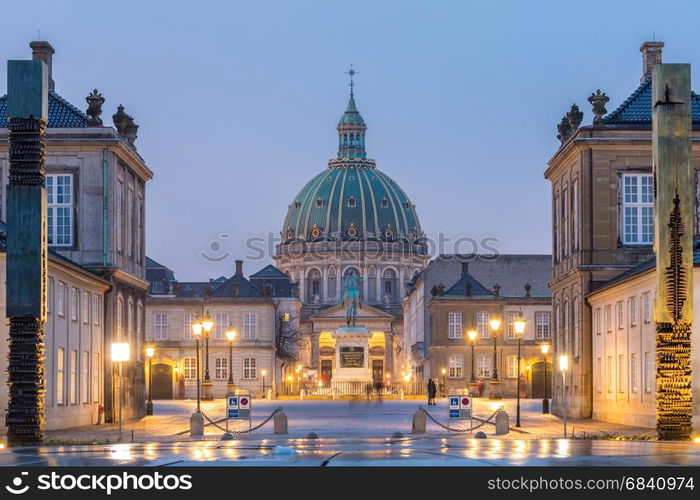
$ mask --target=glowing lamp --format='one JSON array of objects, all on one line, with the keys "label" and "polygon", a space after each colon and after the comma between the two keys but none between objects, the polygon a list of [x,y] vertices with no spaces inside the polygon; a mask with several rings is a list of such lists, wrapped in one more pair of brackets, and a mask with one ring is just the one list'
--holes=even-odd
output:
[{"label": "glowing lamp", "polygon": [[540,345],[540,346],[542,354],[546,355],[549,351],[550,345],[546,343],[544,343]]},{"label": "glowing lamp", "polygon": [[473,328],[471,328],[467,331],[467,335],[470,341],[473,342],[474,342],[478,334],[477,330]]},{"label": "glowing lamp", "polygon": [[130,347],[128,343],[116,342],[118,343],[112,343],[111,348],[112,361],[117,362],[125,362],[129,361],[129,355]]},{"label": "glowing lamp", "polygon": [[560,371],[567,371],[569,366],[569,359],[567,355],[563,355],[559,356],[559,367]]},{"label": "glowing lamp", "polygon": [[145,349],[146,354],[148,358],[152,358],[154,354],[154,350],[155,351],[153,347],[149,347]]},{"label": "glowing lamp", "polygon": [[491,328],[493,331],[497,331],[500,327],[501,323],[501,319],[497,317],[496,317],[489,319],[489,324]]},{"label": "glowing lamp", "polygon": [[226,336],[229,342],[233,342],[235,338],[237,333],[235,329],[229,328],[225,333]]},{"label": "glowing lamp", "polygon": [[206,333],[208,333],[212,330],[214,323],[214,322],[211,317],[208,310],[207,311],[205,316],[202,320],[202,327]]}]

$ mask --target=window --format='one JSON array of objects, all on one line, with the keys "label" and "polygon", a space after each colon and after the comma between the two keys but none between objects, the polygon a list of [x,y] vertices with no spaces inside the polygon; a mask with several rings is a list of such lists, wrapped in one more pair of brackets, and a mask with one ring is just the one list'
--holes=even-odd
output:
[{"label": "window", "polygon": [[215,379],[228,379],[228,358],[215,358]]},{"label": "window", "polygon": [[565,258],[568,254],[569,248],[569,229],[568,196],[568,190],[563,188],[561,199],[562,227],[562,253]]},{"label": "window", "polygon": [[168,337],[168,333],[167,314],[154,314],[154,339],[159,340],[166,340]]},{"label": "window", "polygon": [[560,218],[559,205],[559,194],[555,192],[554,196],[552,212],[553,214],[553,230],[554,234],[553,239],[554,249],[553,256],[555,260],[559,262],[561,255],[560,230],[559,232],[560,225],[559,216]]},{"label": "window", "polygon": [[65,283],[59,281],[58,286],[58,298],[57,311],[59,316],[65,316]]},{"label": "window", "polygon": [[618,355],[618,370],[617,375],[618,387],[618,391],[621,393],[625,392],[624,383],[624,376],[626,369],[623,355]]},{"label": "window", "polygon": [[636,318],[636,297],[630,297],[629,300],[629,318],[630,326],[636,326],[637,321]]},{"label": "window", "polygon": [[69,396],[71,404],[77,404],[77,372],[78,354],[77,350],[71,350],[70,359],[69,386]]},{"label": "window", "polygon": [[596,378],[596,389],[598,393],[602,393],[602,380],[603,376],[602,371],[602,357],[601,359],[600,357],[596,359],[596,374],[595,372]]},{"label": "window", "polygon": [[477,356],[477,376],[480,378],[491,378],[491,356],[483,354]]},{"label": "window", "polygon": [[83,351],[81,358],[81,368],[80,366],[81,374],[80,386],[81,398],[81,403],[89,403],[89,384],[88,386],[89,370],[90,366],[89,361],[89,351]]},{"label": "window", "polygon": [[458,339],[462,338],[462,313],[458,313],[450,312],[448,315],[448,339]]},{"label": "window", "polygon": [[53,278],[48,278],[47,283],[47,312],[49,313],[51,312],[53,308],[54,292],[54,282]]},{"label": "window", "polygon": [[624,315],[623,302],[619,300],[616,304],[616,308],[617,326],[618,329],[623,329],[624,327]]},{"label": "window", "polygon": [[572,209],[571,217],[572,221],[572,250],[578,250],[579,244],[579,219],[579,211],[578,188],[578,180],[574,180],[571,185]]},{"label": "window", "polygon": [[572,325],[573,333],[572,331],[573,343],[573,350],[572,355],[576,358],[580,356],[580,347],[581,343],[580,334],[580,302],[579,297],[575,297],[572,302]]},{"label": "window", "polygon": [[649,292],[644,292],[641,297],[642,305],[642,311],[643,319],[644,323],[650,323],[651,319],[651,310],[649,300]]},{"label": "window", "polygon": [[630,358],[630,391],[635,393],[638,392],[638,362],[636,353],[631,353]]},{"label": "window", "polygon": [[613,360],[612,356],[608,356],[607,359],[606,373],[607,385],[607,393],[613,393],[614,375],[614,371]]},{"label": "window", "polygon": [[117,322],[116,320],[117,326],[117,338],[124,341],[124,303],[122,298],[118,296],[117,303]]},{"label": "window", "polygon": [[187,340],[192,339],[192,325],[196,316],[192,314],[183,314],[183,339]]},{"label": "window", "polygon": [[97,294],[93,294],[93,321],[94,325],[99,325],[100,323],[102,304],[102,297]]},{"label": "window", "polygon": [[316,201],[316,205],[318,208],[322,208],[324,205],[324,201],[321,199],[317,199]]},{"label": "window", "polygon": [[388,200],[385,198],[384,198],[380,200],[380,204],[381,208],[388,208]]},{"label": "window", "polygon": [[462,356],[454,355],[453,356],[449,356],[448,361],[448,369],[449,367],[448,374],[449,378],[462,378],[463,374],[463,360]]},{"label": "window", "polygon": [[257,362],[256,358],[250,357],[243,357],[243,379],[257,379]]},{"label": "window", "polygon": [[123,181],[120,179],[118,179],[116,187],[115,197],[116,209],[116,218],[115,222],[116,230],[116,242],[117,252],[122,252],[123,221]]},{"label": "window", "polygon": [[133,236],[134,230],[134,191],[130,186],[127,193],[127,204],[126,211],[127,215],[126,238],[126,242],[127,254],[129,257],[133,257],[134,251],[134,240]]},{"label": "window", "polygon": [[64,381],[65,359],[65,352],[64,348],[57,348],[56,365],[56,404],[61,405],[65,404],[65,388]]},{"label": "window", "polygon": [[480,338],[485,339],[490,338],[489,322],[489,313],[480,312],[476,314],[476,319],[477,329]]},{"label": "window", "polygon": [[611,304],[610,306],[609,304],[604,307],[605,325],[605,327],[607,332],[611,332],[612,330]]},{"label": "window", "polygon": [[137,219],[137,230],[135,238],[136,247],[135,252],[137,260],[139,263],[142,261],[143,247],[143,219],[144,221],[143,212],[143,200],[142,196],[138,196],[137,199],[136,215]]},{"label": "window", "polygon": [[351,209],[352,208],[356,207],[356,200],[352,197],[348,199],[348,205]]},{"label": "window", "polygon": [[515,326],[515,320],[519,317],[519,313],[515,311],[511,311],[506,313],[506,317],[507,337],[509,339],[516,339]]},{"label": "window", "polygon": [[70,315],[72,321],[78,321],[78,298],[79,292],[77,288],[72,287],[70,291]]},{"label": "window", "polygon": [[89,324],[90,320],[90,296],[89,292],[83,292],[82,299],[82,319],[84,324]]},{"label": "window", "polygon": [[100,375],[101,371],[100,358],[100,353],[93,353],[92,384],[92,394],[93,402],[97,403],[100,399]]},{"label": "window", "polygon": [[644,174],[623,174],[622,179],[622,239],[624,244],[651,244],[653,240],[653,180],[652,175]]},{"label": "window", "polygon": [[136,340],[135,339],[137,355],[137,361],[141,361],[144,351],[142,346],[144,337],[143,332],[143,305],[140,300],[137,305],[136,324],[135,328]]},{"label": "window", "polygon": [[225,339],[225,332],[229,326],[229,319],[228,314],[215,314],[215,330],[214,339]]},{"label": "window", "polygon": [[73,242],[73,178],[71,174],[50,174],[46,176],[47,200],[47,239],[48,245],[57,246],[71,246]]},{"label": "window", "polygon": [[543,340],[550,339],[550,330],[551,314],[548,312],[535,312],[536,334],[536,339]]},{"label": "window", "polygon": [[244,339],[248,340],[257,338],[256,326],[257,320],[257,315],[253,314],[244,314]]},{"label": "window", "polygon": [[653,360],[651,352],[644,352],[644,393],[651,393],[654,381],[654,377]]},{"label": "window", "polygon": [[506,374],[507,378],[518,378],[518,360],[517,356],[513,355],[506,356],[506,369],[507,367]]},{"label": "window", "polygon": [[185,357],[183,360],[183,374],[185,379],[196,379],[196,361],[195,357]]},{"label": "window", "polygon": [[593,317],[593,321],[596,335],[601,335],[602,331],[601,308],[597,308],[594,310]]}]

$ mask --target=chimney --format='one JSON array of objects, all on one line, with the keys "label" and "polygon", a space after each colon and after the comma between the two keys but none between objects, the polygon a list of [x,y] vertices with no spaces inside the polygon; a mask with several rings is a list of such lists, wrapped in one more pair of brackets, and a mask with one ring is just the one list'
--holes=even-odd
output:
[{"label": "chimney", "polygon": [[462,276],[469,274],[469,263],[467,262],[462,262],[461,266],[462,268]]},{"label": "chimney", "polygon": [[48,71],[49,90],[54,90],[54,82],[52,78],[52,55],[56,52],[48,41],[33,41],[29,43],[32,50],[32,60],[41,60],[47,65]]},{"label": "chimney", "polygon": [[241,260],[235,260],[235,275],[242,276],[243,272],[242,274],[243,261]]},{"label": "chimney", "polygon": [[655,65],[662,62],[662,50],[664,46],[664,42],[650,42],[648,41],[643,43],[639,50],[642,52],[643,66],[643,73],[640,82],[642,83],[647,79],[651,77],[652,71]]}]

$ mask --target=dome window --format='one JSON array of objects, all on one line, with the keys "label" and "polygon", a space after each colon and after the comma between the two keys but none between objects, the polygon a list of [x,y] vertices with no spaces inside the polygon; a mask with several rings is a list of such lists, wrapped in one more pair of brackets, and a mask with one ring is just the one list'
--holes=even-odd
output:
[{"label": "dome window", "polygon": [[356,200],[352,197],[348,199],[348,206],[351,208],[355,208],[356,206]]},{"label": "dome window", "polygon": [[351,223],[346,232],[347,236],[351,238],[354,238],[358,236],[358,230],[354,223]]},{"label": "dome window", "polygon": [[352,175],[350,175],[349,178],[350,181],[354,181],[355,179],[356,178]]},{"label": "dome window", "polygon": [[323,208],[324,204],[324,200],[319,198],[319,199],[316,200],[316,204],[317,208]]},{"label": "dome window", "polygon": [[406,209],[409,209],[410,207],[410,203],[407,201],[406,200],[403,204]]},{"label": "dome window", "polygon": [[388,202],[387,198],[383,198],[380,200],[380,204],[381,208],[388,208]]},{"label": "dome window", "polygon": [[316,225],[314,225],[310,232],[310,236],[313,238],[318,238],[320,237],[322,232],[320,228]]},{"label": "dome window", "polygon": [[298,209],[299,207],[300,209],[301,203],[299,201],[295,201],[294,204],[294,208]]}]

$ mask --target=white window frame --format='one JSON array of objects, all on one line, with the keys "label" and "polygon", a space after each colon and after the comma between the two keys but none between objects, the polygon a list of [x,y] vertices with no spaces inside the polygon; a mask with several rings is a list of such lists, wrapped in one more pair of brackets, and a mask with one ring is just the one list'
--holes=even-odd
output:
[{"label": "white window frame", "polygon": [[78,351],[74,349],[70,351],[69,370],[69,392],[70,404],[73,405],[77,404],[78,400],[78,382],[77,378],[78,374],[77,372],[78,368]]},{"label": "white window frame", "polygon": [[168,340],[168,315],[163,313],[155,313],[154,316],[154,340]]},{"label": "white window frame", "polygon": [[190,313],[185,313],[183,316],[183,337],[181,337],[185,340],[189,340],[193,339],[192,334],[192,325],[195,319],[195,315]]},{"label": "white window frame", "polygon": [[462,355],[450,355],[448,358],[448,378],[453,379],[459,379],[463,378],[463,367],[464,361]]},{"label": "white window frame", "polygon": [[215,327],[214,338],[220,340],[225,339],[225,332],[229,326],[229,315],[226,313],[216,313],[215,316]]},{"label": "white window frame", "polygon": [[551,339],[551,313],[547,311],[541,311],[535,312],[536,334],[536,340],[546,340]]},{"label": "white window frame", "polygon": [[616,306],[617,328],[617,329],[622,330],[620,329],[624,329],[625,324],[624,323],[624,310],[623,301],[617,301]]},{"label": "white window frame", "polygon": [[102,315],[101,306],[102,300],[102,296],[98,294],[93,294],[93,301],[92,305],[93,309],[93,325],[100,325],[100,320]]},{"label": "white window frame", "polygon": [[506,377],[512,379],[518,379],[518,362],[517,355],[506,355]]},{"label": "white window frame", "polygon": [[638,376],[638,360],[637,353],[630,353],[630,392],[637,393],[639,389],[638,384],[639,377]]},{"label": "white window frame", "polygon": [[461,312],[448,312],[448,339],[462,339],[463,317]]},{"label": "white window frame", "polygon": [[183,358],[183,377],[187,380],[196,380],[196,357],[192,356],[188,356]]},{"label": "white window frame", "polygon": [[100,357],[100,353],[93,353],[92,364],[92,398],[95,403],[99,402],[100,398],[100,378],[101,370]]},{"label": "white window frame", "polygon": [[56,357],[56,395],[55,397],[56,405],[66,405],[65,390],[65,348],[61,347],[58,347]]},{"label": "white window frame", "polygon": [[491,334],[489,326],[490,313],[486,312],[476,312],[476,325],[480,340],[481,339],[486,339],[491,338]]},{"label": "white window frame", "polygon": [[637,307],[636,298],[637,297],[633,296],[629,298],[629,322],[631,327],[637,326]]},{"label": "white window frame", "polygon": [[115,214],[116,248],[117,252],[122,253],[123,251],[123,207],[124,183],[123,179],[119,178],[118,177],[115,192]]},{"label": "white window frame", "polygon": [[79,309],[79,299],[78,301],[79,290],[74,287],[70,287],[70,319],[73,321],[78,321]]},{"label": "white window frame", "polygon": [[604,313],[605,329],[607,333],[613,332],[612,331],[612,308],[611,304],[608,304],[604,306]]},{"label": "white window frame", "polygon": [[642,295],[642,306],[643,321],[646,325],[651,322],[651,307],[649,299],[649,292],[643,292]]},{"label": "white window frame", "polygon": [[476,374],[478,378],[492,378],[492,359],[491,355],[487,354],[479,354],[476,358],[476,366],[477,364]]},{"label": "white window frame", "polygon": [[257,314],[250,313],[246,313],[244,316],[244,340],[252,340],[257,339]]},{"label": "white window frame", "polygon": [[90,324],[90,292],[84,291],[82,295],[82,320],[84,324]]},{"label": "white window frame", "polygon": [[620,222],[621,232],[621,241],[626,245],[651,245],[653,241],[653,175],[644,173],[627,173],[622,175],[621,182],[621,218]]},{"label": "white window frame", "polygon": [[506,314],[506,325],[507,339],[513,340],[517,338],[515,331],[515,321],[519,316],[519,312],[515,311],[507,311]]},{"label": "white window frame", "polygon": [[257,379],[257,357],[247,356],[242,359],[243,373],[243,380],[253,380]]},{"label": "white window frame", "polygon": [[80,370],[81,377],[80,380],[80,393],[81,397],[80,399],[81,403],[86,404],[90,403],[89,394],[89,367],[90,369],[89,361],[90,357],[88,351],[82,351],[81,355]]},{"label": "white window frame", "polygon": [[[58,247],[68,247],[73,246],[74,220],[73,214],[74,210],[73,202],[74,198],[74,183],[73,174],[67,173],[46,174],[47,202],[47,241],[49,246]],[[67,195],[61,188],[66,186],[66,180],[68,187]],[[57,223],[59,218],[62,220],[61,232]]]},{"label": "white window frame", "polygon": [[215,375],[215,379],[223,380],[228,379],[228,369],[229,359],[226,357],[217,357],[214,361]]},{"label": "white window frame", "polygon": [[601,335],[602,333],[602,311],[600,307],[599,307],[594,310],[593,317],[593,321],[596,335]]}]

